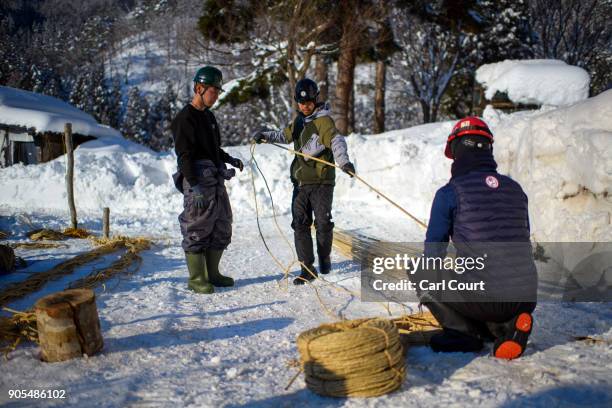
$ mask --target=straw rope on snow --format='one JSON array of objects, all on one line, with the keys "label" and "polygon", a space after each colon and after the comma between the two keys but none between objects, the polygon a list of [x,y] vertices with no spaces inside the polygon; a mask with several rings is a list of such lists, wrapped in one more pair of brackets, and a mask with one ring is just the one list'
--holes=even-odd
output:
[{"label": "straw rope on snow", "polygon": [[[95,270],[88,275],[67,285],[65,289],[88,288],[93,288],[120,274],[137,270],[143,261],[139,253],[150,248],[151,241],[145,238],[116,237],[111,239],[92,239],[97,247],[87,252],[76,256],[59,264],[47,271],[33,275],[24,281],[18,282],[8,286],[0,295],[0,306],[40,290],[48,282],[70,274],[77,268],[109,254],[125,248],[126,252],[118,259],[105,268]],[[21,312],[6,308],[2,309],[12,313],[12,317],[0,317],[0,352],[5,352],[5,357],[19,345],[24,340],[38,342],[38,337],[36,327],[36,318],[34,312],[30,311]]]},{"label": "straw rope on snow", "polygon": [[89,232],[83,229],[79,228],[68,228],[63,231],[58,231],[50,229],[43,228],[41,229],[37,229],[30,231],[26,234],[30,239],[34,241],[47,240],[54,241],[63,240],[69,238],[87,238],[91,236]]}]

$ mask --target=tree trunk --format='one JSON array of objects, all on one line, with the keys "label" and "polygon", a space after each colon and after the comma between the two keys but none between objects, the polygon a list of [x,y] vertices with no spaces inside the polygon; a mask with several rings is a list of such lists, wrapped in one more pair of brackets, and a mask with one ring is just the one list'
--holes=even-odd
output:
[{"label": "tree trunk", "polygon": [[99,319],[95,302],[95,296],[93,291],[89,289],[71,289],[43,297],[36,302],[35,307],[38,334],[43,360],[49,362],[63,361],[84,355],[90,356],[101,350],[103,346],[103,340],[101,335]]},{"label": "tree trunk", "polygon": [[422,100],[420,102],[422,108],[423,118],[423,123],[430,123],[430,108],[429,104]]},{"label": "tree trunk", "polygon": [[348,39],[342,39],[338,64],[338,70],[334,103],[334,112],[336,116],[336,126],[340,133],[346,135],[349,129],[349,108],[351,95],[353,87],[355,62],[356,58],[355,53],[355,49]]},{"label": "tree trunk", "polygon": [[351,90],[349,102],[348,119],[348,134],[355,132],[355,97],[354,84]]},{"label": "tree trunk", "polygon": [[437,120],[437,116],[439,108],[439,103],[434,103],[436,104],[432,104],[431,111],[430,122],[436,122]]},{"label": "tree trunk", "polygon": [[320,90],[319,97],[319,101],[327,101],[328,99],[329,80],[328,75],[328,68],[327,63],[323,55],[316,55],[315,72],[315,78]]},{"label": "tree trunk", "polygon": [[383,60],[376,63],[375,95],[374,131],[374,133],[381,133],[385,131],[385,98],[386,76],[386,65]]}]

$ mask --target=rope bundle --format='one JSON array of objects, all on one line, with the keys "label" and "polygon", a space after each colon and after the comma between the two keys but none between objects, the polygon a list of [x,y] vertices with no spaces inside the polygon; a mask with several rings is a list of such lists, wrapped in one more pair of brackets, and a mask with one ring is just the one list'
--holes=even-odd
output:
[{"label": "rope bundle", "polygon": [[38,342],[38,336],[36,322],[36,317],[34,312],[21,312],[6,308],[3,309],[13,313],[12,317],[0,317],[0,352],[3,353],[5,358],[8,358],[9,352],[13,351],[23,341],[31,341]]},{"label": "rope bundle", "polygon": [[99,259],[104,256],[120,250],[124,248],[128,248],[128,253],[118,261],[100,273],[99,271],[94,271],[94,276],[85,278],[82,283],[87,287],[91,283],[105,279],[115,274],[117,269],[121,269],[134,262],[140,262],[134,255],[143,250],[148,249],[150,243],[147,239],[118,237],[111,240],[94,240],[98,247],[69,259],[58,264],[52,268],[46,271],[33,274],[24,280],[12,283],[6,286],[0,294],[0,306],[3,306],[13,301],[40,290],[47,282],[72,274],[76,268]]},{"label": "rope bundle", "polygon": [[336,397],[370,397],[379,396],[395,390],[401,386],[405,375],[405,369],[403,351],[397,328],[392,321],[382,319],[360,319],[323,325],[300,334],[297,340],[297,345],[301,358],[301,364],[304,371],[307,387],[317,394]]},{"label": "rope bundle", "polygon": [[88,231],[78,228],[67,228],[62,232],[50,229],[38,229],[31,231],[26,234],[30,239],[36,241],[45,240],[49,240],[54,241],[63,240],[67,238],[86,238],[91,235]]}]

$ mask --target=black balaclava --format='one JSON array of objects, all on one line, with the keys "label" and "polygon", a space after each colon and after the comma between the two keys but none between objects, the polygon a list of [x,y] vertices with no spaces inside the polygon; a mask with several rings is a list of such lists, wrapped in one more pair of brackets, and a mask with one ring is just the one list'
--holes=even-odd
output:
[{"label": "black balaclava", "polygon": [[456,139],[451,142],[451,149],[454,159],[451,169],[452,178],[458,177],[467,174],[472,171],[496,171],[497,164],[494,160],[492,146],[490,139],[484,136],[476,135],[467,135]]}]

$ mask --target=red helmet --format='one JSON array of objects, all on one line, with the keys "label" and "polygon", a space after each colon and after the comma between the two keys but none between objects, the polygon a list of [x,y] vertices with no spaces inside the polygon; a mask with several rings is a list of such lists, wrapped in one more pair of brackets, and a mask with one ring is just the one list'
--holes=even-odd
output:
[{"label": "red helmet", "polygon": [[487,137],[493,142],[493,135],[484,121],[476,116],[470,116],[457,121],[448,137],[445,149],[445,157],[452,159],[451,142],[456,138],[467,135],[479,135]]}]

